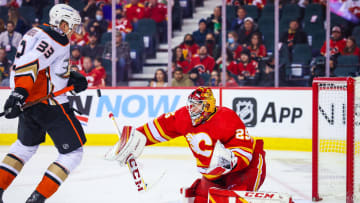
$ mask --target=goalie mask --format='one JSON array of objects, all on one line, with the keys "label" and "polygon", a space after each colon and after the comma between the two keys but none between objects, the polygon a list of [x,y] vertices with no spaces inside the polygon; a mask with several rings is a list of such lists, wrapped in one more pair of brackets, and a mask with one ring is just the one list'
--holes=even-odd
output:
[{"label": "goalie mask", "polygon": [[[49,24],[54,26],[58,28],[61,22],[64,21],[68,24],[69,28],[69,32],[74,31],[79,34],[81,33],[81,18],[77,10],[76,10],[70,6],[65,4],[55,4],[51,9],[49,13],[49,17],[50,19]],[[67,34],[69,33],[64,33]]]},{"label": "goalie mask", "polygon": [[199,87],[196,89],[188,96],[187,107],[188,110],[192,121],[192,126],[196,126],[205,121],[216,111],[216,101],[214,97],[211,89],[207,87]]}]

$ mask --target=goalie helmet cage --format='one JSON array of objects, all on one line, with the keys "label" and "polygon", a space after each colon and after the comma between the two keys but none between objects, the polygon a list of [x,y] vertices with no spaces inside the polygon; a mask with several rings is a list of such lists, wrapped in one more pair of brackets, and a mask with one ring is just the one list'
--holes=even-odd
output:
[{"label": "goalie helmet cage", "polygon": [[332,200],[335,202],[346,202],[348,203],[359,202],[360,198],[360,159],[359,155],[360,151],[360,132],[359,128],[360,118],[360,80],[349,77],[343,77],[339,78],[315,78],[313,81],[313,119],[312,162],[312,195],[313,201],[326,200]]}]

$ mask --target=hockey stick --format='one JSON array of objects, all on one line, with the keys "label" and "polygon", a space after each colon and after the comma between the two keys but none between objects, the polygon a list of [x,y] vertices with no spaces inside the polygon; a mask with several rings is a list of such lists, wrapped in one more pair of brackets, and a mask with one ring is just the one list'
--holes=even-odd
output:
[{"label": "hockey stick", "polygon": [[[132,155],[132,154],[128,157],[127,164],[135,184],[137,187],[138,192],[145,192],[147,189],[147,185],[144,181],[141,175],[139,170],[138,165],[135,159]],[[114,116],[112,112],[109,113],[109,117],[113,122],[113,126],[115,127],[117,135],[118,135],[119,139],[121,138],[121,132]],[[99,89],[97,89],[97,95],[99,99],[102,95],[101,94],[101,90]]]},{"label": "hockey stick", "polygon": [[[138,192],[146,192],[147,190],[147,185],[144,181],[139,170],[138,165],[135,159],[132,154],[128,157],[127,164],[127,165],[134,180],[134,182],[137,187]],[[117,123],[114,116],[112,112],[109,113],[109,117],[113,122],[113,124],[116,130],[119,140],[121,137],[121,133]]]},{"label": "hockey stick", "polygon": [[[144,193],[155,187],[164,177],[167,174],[164,170],[161,174],[161,175],[150,183],[146,183],[143,179],[139,170],[137,162],[134,157],[130,154],[127,161],[127,165],[132,176],[134,180],[134,182],[137,187],[138,192]],[[120,129],[112,112],[109,113],[109,117],[113,122],[113,124],[116,130],[117,134],[120,140],[121,134],[121,133]],[[101,90],[97,88],[97,95],[100,99],[101,95]]]},{"label": "hockey stick", "polygon": [[[31,102],[29,102],[23,105],[21,109],[23,110],[28,108],[32,106],[41,102],[50,98],[53,98],[70,91],[74,90],[74,86],[72,85],[71,85],[53,93],[51,93],[43,97]],[[0,115],[1,118],[4,114],[5,116],[5,112],[1,112]]]}]

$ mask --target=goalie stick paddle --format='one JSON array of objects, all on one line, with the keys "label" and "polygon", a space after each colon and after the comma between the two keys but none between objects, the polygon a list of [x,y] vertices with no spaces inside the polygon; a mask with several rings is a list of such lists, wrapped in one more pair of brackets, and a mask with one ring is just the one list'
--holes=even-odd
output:
[{"label": "goalie stick paddle", "polygon": [[[34,101],[30,102],[27,103],[22,106],[22,110],[26,109],[32,106],[41,102],[50,98],[56,97],[67,92],[74,90],[74,86],[72,85],[71,85],[53,93],[51,93],[45,96]],[[1,112],[0,114],[0,118],[1,117],[5,115],[5,112]]]},{"label": "goalie stick paddle", "polygon": [[[132,155],[132,154],[128,157],[127,164],[135,184],[137,188],[138,192],[143,192],[147,191],[147,185],[144,181],[142,177],[137,163],[135,159]],[[116,130],[118,137],[121,138],[121,133],[118,125],[114,116],[112,112],[109,113],[109,117],[113,122],[113,124]]]},{"label": "goalie stick paddle", "polygon": [[[141,193],[146,192],[153,188],[163,179],[167,172],[163,171],[161,175],[150,183],[146,183],[142,177],[139,168],[139,166],[136,160],[133,156],[132,154],[131,154],[128,159],[127,164],[129,170],[133,178],[138,191],[139,192]],[[116,130],[116,132],[120,140],[121,133],[120,129],[112,112],[109,113],[109,118],[111,119]],[[102,96],[101,91],[100,89],[97,89],[97,96],[100,98]]]}]

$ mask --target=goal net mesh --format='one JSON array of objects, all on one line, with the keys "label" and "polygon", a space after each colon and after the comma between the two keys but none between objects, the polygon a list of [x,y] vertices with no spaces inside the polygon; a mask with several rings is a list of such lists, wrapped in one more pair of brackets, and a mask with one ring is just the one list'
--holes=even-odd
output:
[{"label": "goal net mesh", "polygon": [[359,128],[360,118],[360,92],[359,94],[360,85],[358,80],[355,86],[355,107],[353,115],[347,115],[347,81],[325,81],[318,84],[318,134],[319,138],[318,169],[319,175],[318,179],[319,183],[319,194],[321,198],[338,200],[342,202],[346,200],[346,181],[347,139],[346,135],[348,128],[347,129],[348,116],[354,117],[355,123],[353,126],[355,132],[353,141],[354,145],[354,175],[354,202],[360,202],[360,132]]}]

